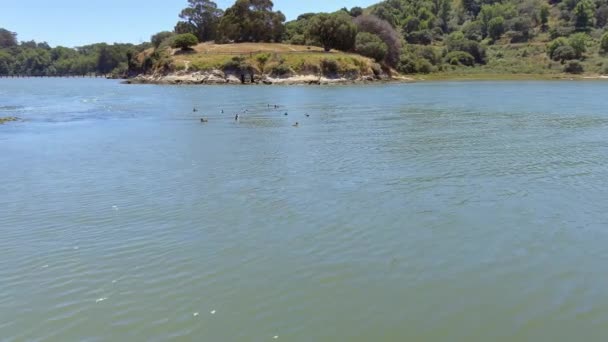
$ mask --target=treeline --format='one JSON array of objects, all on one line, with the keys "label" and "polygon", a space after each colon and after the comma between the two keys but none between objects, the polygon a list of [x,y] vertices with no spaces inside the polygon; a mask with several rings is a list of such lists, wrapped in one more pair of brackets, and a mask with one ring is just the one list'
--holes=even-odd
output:
[{"label": "treeline", "polygon": [[60,46],[52,48],[45,42],[38,43],[34,41],[18,42],[17,34],[6,29],[0,28],[0,76],[64,76],[107,75],[122,76],[126,73],[133,59],[137,54],[150,46],[150,44],[135,45],[131,44],[115,44],[111,45],[104,43],[95,44],[74,48],[69,48]]},{"label": "treeline", "polygon": [[[565,64],[564,71],[581,70],[577,66],[569,69],[568,62],[584,61],[589,55],[589,47],[600,46],[591,50],[602,52],[608,49],[608,35],[603,34],[608,21],[608,0],[387,0],[366,8],[345,8],[333,13],[307,13],[286,24],[283,13],[273,11],[273,3],[269,0],[239,0],[224,12],[212,0],[188,0],[188,5],[179,15],[181,19],[172,32],[162,32],[152,38],[154,47],[172,46],[187,49],[199,42],[214,41],[218,43],[243,42],[281,42],[357,52],[403,73],[426,73],[462,67],[483,66],[492,58],[504,58],[502,52],[490,57],[487,50],[491,47],[525,43],[547,45],[546,59]],[[191,35],[189,43],[176,44],[171,40],[179,38],[184,43],[184,35]]]}]

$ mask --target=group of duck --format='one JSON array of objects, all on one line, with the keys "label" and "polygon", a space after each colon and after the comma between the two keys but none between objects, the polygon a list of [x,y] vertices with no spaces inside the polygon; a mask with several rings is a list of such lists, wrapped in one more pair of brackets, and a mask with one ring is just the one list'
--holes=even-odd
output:
[{"label": "group of duck", "polygon": [[[241,116],[249,112],[248,111],[247,109],[240,113],[236,113],[234,119],[237,123],[238,122]],[[202,123],[208,123],[209,119],[205,117],[204,117],[200,119],[201,124]],[[268,104],[268,108],[280,109],[279,108],[281,107],[279,105],[275,105],[271,106],[272,105]],[[299,127],[299,122],[295,122],[292,126],[295,127]],[[198,111],[197,107],[193,108],[193,112],[198,112]],[[284,112],[284,116],[289,116],[288,112]],[[307,118],[311,116],[307,112],[305,115]],[[221,110],[221,113],[224,114],[224,110]]]}]

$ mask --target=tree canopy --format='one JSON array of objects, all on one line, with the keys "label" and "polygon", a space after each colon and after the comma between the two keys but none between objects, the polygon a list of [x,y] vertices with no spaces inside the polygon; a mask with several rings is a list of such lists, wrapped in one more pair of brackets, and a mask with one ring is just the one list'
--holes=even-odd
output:
[{"label": "tree canopy", "polygon": [[274,3],[270,0],[237,0],[233,6],[227,9],[219,24],[219,32],[220,36],[223,41],[245,42],[281,42],[285,30],[285,16],[281,11],[273,12]]},{"label": "tree canopy", "polygon": [[179,16],[183,21],[178,23],[175,30],[179,33],[191,33],[195,35],[199,41],[210,41],[216,39],[217,27],[223,14],[222,10],[218,8],[216,3],[210,0],[188,0],[188,6],[182,10]]},{"label": "tree canopy", "polygon": [[326,51],[330,51],[332,49],[336,49],[346,51],[352,50],[354,46],[357,33],[357,27],[353,22],[351,17],[343,12],[339,12],[337,13],[329,14],[323,13],[311,18],[308,28],[308,34],[318,40]]}]

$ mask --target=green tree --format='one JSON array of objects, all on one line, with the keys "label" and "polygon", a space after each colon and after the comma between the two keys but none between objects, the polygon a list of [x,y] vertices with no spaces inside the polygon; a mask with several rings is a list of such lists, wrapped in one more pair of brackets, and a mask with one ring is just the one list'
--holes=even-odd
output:
[{"label": "green tree", "polygon": [[172,47],[175,48],[179,48],[184,51],[191,49],[191,47],[197,45],[199,42],[196,36],[190,33],[185,33],[187,34],[180,34],[175,36],[172,43]]},{"label": "green tree", "polygon": [[273,2],[269,0],[237,0],[233,6],[227,9],[219,24],[219,33],[224,41],[247,42],[278,42],[282,41],[285,30],[285,16],[281,11],[273,12]]},{"label": "green tree", "polygon": [[577,31],[588,31],[593,25],[593,20],[595,12],[595,7],[594,3],[590,0],[580,0],[576,5],[573,12],[574,17],[574,21],[575,27]]},{"label": "green tree", "polygon": [[560,47],[569,45],[569,43],[567,39],[563,37],[559,37],[550,42],[547,46],[547,54],[549,58],[554,59],[555,53],[556,50]]},{"label": "green tree", "polygon": [[342,13],[329,14],[323,13],[313,17],[310,21],[308,31],[308,35],[316,38],[322,45],[326,52],[335,49],[346,51],[352,50],[354,46],[357,33],[357,28],[349,16]]},{"label": "green tree", "polygon": [[505,21],[503,17],[499,16],[492,19],[488,22],[488,34],[491,39],[495,41],[499,39],[502,35],[504,33],[505,25]]},{"label": "green tree", "polygon": [[264,70],[267,63],[270,58],[270,55],[267,53],[260,53],[255,56],[255,59],[257,63],[261,73],[264,73]]},{"label": "green tree", "polygon": [[544,32],[547,28],[550,12],[550,8],[547,4],[543,4],[540,9],[539,12],[539,16],[541,25],[541,29],[542,28]]},{"label": "green tree", "polygon": [[569,37],[568,41],[570,46],[574,49],[576,56],[576,58],[581,58],[586,51],[587,49],[587,44],[589,40],[589,36],[587,34],[583,33],[576,33]]},{"label": "green tree", "polygon": [[604,28],[608,22],[608,4],[604,4],[597,8],[597,9],[595,13],[596,25],[596,27],[600,28]]},{"label": "green tree", "polygon": [[[216,3],[210,0],[188,0],[188,7],[182,10],[179,16],[184,22],[188,23],[190,27],[195,29],[195,33],[199,41],[203,42],[213,40],[216,38],[217,28],[223,14],[222,10],[218,8]],[[194,32],[181,32],[184,33],[194,33]]]},{"label": "green tree", "polygon": [[402,36],[387,22],[379,18],[372,15],[362,15],[354,19],[354,20],[359,32],[367,32],[378,36],[388,48],[384,61],[388,66],[396,67],[400,57],[402,48]]},{"label": "green tree", "polygon": [[18,45],[17,40],[17,34],[15,33],[2,28],[0,28],[0,48],[8,48],[13,47]]},{"label": "green tree", "polygon": [[99,50],[99,53],[97,59],[97,71],[101,74],[106,75],[110,73],[113,69],[117,67],[121,60],[115,53],[110,46],[106,45],[107,44],[102,44]]},{"label": "green tree", "polygon": [[13,57],[8,53],[0,50],[0,75],[6,76],[7,75],[11,75],[13,70],[12,69],[12,65],[14,61]]},{"label": "green tree", "polygon": [[154,48],[158,48],[161,44],[164,41],[169,38],[174,37],[175,33],[167,31],[163,31],[156,34],[151,37],[151,43],[153,44]]},{"label": "green tree", "polygon": [[563,63],[568,60],[571,60],[576,59],[576,51],[569,45],[565,45],[557,48],[553,53],[553,60],[559,61]]},{"label": "green tree", "polygon": [[608,53],[608,33],[604,33],[601,38],[600,43],[600,52],[604,53]]},{"label": "green tree", "polygon": [[383,42],[381,38],[374,34],[366,32],[359,32],[356,37],[356,42],[355,46],[358,53],[364,56],[372,58],[378,62],[383,61],[386,56],[388,49],[387,45]]},{"label": "green tree", "polygon": [[350,9],[349,14],[353,17],[358,17],[362,15],[363,15],[363,8],[359,7],[354,7]]}]

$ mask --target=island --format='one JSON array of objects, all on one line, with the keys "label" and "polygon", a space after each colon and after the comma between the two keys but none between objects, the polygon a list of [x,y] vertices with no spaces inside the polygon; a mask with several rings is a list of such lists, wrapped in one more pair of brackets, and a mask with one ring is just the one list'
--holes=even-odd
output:
[{"label": "island", "polygon": [[43,42],[18,42],[16,33],[0,28],[0,77],[64,77],[97,76],[126,79],[126,83],[197,84],[330,84],[457,79],[603,79],[608,72],[608,33],[604,31],[608,20],[608,5],[594,0],[567,1],[521,0],[490,1],[474,0],[461,1],[443,0],[388,0],[366,7],[343,8],[331,13],[305,13],[290,21],[268,0],[238,0],[227,9],[220,9],[215,2],[208,0],[188,0],[174,28],[151,35],[150,41],[139,44],[116,44],[99,43],[75,48],[51,47]]}]

